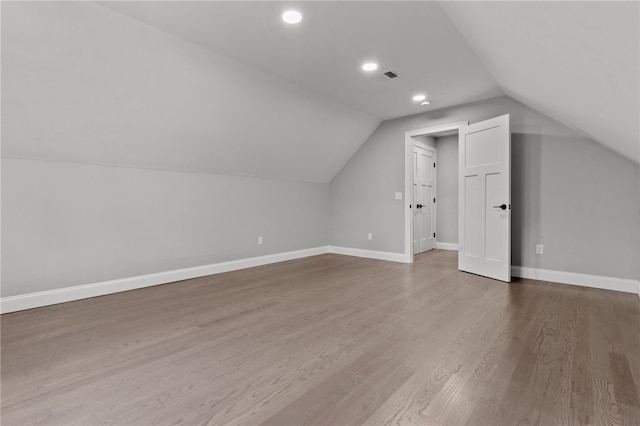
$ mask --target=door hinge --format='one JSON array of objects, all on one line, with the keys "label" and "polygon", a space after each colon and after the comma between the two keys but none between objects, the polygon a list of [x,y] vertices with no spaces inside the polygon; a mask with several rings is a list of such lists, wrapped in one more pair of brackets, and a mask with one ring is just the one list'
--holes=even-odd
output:
[{"label": "door hinge", "polygon": [[433,202],[435,203],[436,202],[436,198],[434,196]]},{"label": "door hinge", "polygon": [[412,206],[411,203],[409,207],[411,210]]},{"label": "door hinge", "polygon": [[434,231],[433,235],[434,239],[436,237],[436,233]]},{"label": "door hinge", "polygon": [[436,167],[436,163],[434,161],[433,167],[434,165],[434,169]]}]

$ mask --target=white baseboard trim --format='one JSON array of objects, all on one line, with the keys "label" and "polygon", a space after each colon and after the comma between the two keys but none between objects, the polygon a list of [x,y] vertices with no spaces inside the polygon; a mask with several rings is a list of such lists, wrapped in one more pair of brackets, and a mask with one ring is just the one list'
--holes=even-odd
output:
[{"label": "white baseboard trim", "polygon": [[[404,254],[333,246],[313,248],[225,262],[107,281],[21,295],[0,298],[0,313],[7,313],[104,295],[194,278],[312,256],[329,253],[396,262],[408,263]],[[617,291],[637,294],[640,298],[640,280],[634,280],[549,270],[517,266],[511,266],[512,275],[517,277]],[[437,249],[452,250],[456,249],[435,246]],[[451,243],[439,243],[452,247]]]},{"label": "white baseboard trim", "polygon": [[352,256],[373,259],[397,262],[408,263],[404,253],[395,253],[353,248],[333,246],[328,246],[328,253]]},{"label": "white baseboard trim", "polygon": [[269,264],[317,255],[327,253],[327,246],[281,253],[200,266],[180,269],[101,282],[27,294],[0,298],[0,313],[7,313],[77,300],[141,288],[226,272]]},{"label": "white baseboard trim", "polygon": [[459,244],[455,243],[436,242],[436,246],[435,248],[439,250],[450,250],[457,251],[458,249],[458,245]]},{"label": "white baseboard trim", "polygon": [[637,294],[640,298],[640,281],[636,280],[576,273],[550,270],[518,266],[512,266],[511,271],[512,275],[517,277],[538,280],[547,281],[557,283],[574,285]]}]

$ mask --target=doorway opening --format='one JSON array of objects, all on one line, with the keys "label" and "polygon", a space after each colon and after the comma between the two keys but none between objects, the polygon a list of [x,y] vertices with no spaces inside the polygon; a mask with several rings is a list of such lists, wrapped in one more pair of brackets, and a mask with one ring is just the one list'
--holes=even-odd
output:
[{"label": "doorway opening", "polygon": [[[445,125],[414,130],[405,133],[405,192],[407,199],[405,206],[405,262],[413,263],[413,255],[436,248],[455,249],[458,244],[447,241],[447,239],[457,238],[457,214],[445,214],[438,218],[438,212],[452,206],[447,206],[445,200],[457,200],[458,195],[457,184],[457,141],[459,129],[468,125],[468,122],[459,122]],[[436,155],[440,154],[452,162],[448,167],[438,167],[439,163]],[[438,229],[451,235],[438,237]],[[438,176],[443,177],[438,183]],[[457,203],[452,207],[457,208]],[[439,144],[443,149],[439,150]]]},{"label": "doorway opening", "polygon": [[[417,189],[413,191],[414,180],[419,184],[420,178],[414,176],[413,167],[415,140],[428,136],[435,137],[453,133],[453,145],[457,145],[457,152],[449,166],[453,171],[455,185],[450,188],[448,195],[458,199],[455,210],[447,216],[455,225],[457,215],[457,230],[455,237],[458,254],[458,270],[507,282],[511,281],[511,149],[509,113],[469,125],[465,122],[405,132],[405,192],[409,201],[405,206],[405,262],[412,263],[414,252],[414,237],[415,229],[414,218],[415,203],[421,203],[422,196]],[[442,167],[443,150],[438,146],[438,155],[441,167],[437,167],[436,175],[439,182],[439,194],[434,197],[443,200],[441,172],[447,166]],[[437,236],[442,228],[443,215],[438,213]],[[437,249],[440,238],[436,237],[435,244]]]}]

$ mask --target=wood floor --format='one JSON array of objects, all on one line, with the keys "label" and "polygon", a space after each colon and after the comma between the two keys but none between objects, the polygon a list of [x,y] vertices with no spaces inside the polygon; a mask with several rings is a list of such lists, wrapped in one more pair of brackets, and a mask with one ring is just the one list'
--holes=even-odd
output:
[{"label": "wood floor", "polygon": [[455,252],[438,251],[416,256],[413,266],[337,255],[325,255],[16,313],[2,315],[2,425],[148,425],[155,424],[268,425],[552,425],[557,424],[640,425],[640,303],[635,295],[519,279],[510,285],[457,271]]}]

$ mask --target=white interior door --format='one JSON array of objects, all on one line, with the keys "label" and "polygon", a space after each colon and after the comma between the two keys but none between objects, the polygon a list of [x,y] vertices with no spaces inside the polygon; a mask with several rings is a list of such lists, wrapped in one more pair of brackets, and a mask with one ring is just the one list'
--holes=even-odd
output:
[{"label": "white interior door", "polygon": [[413,154],[413,192],[414,234],[413,238],[414,242],[414,254],[434,249],[436,236],[435,231],[435,149],[425,145],[414,143]]},{"label": "white interior door", "polygon": [[511,235],[510,158],[511,152],[509,114],[463,127],[459,131],[459,270],[489,277],[507,282],[511,281],[510,267],[511,261]]}]

